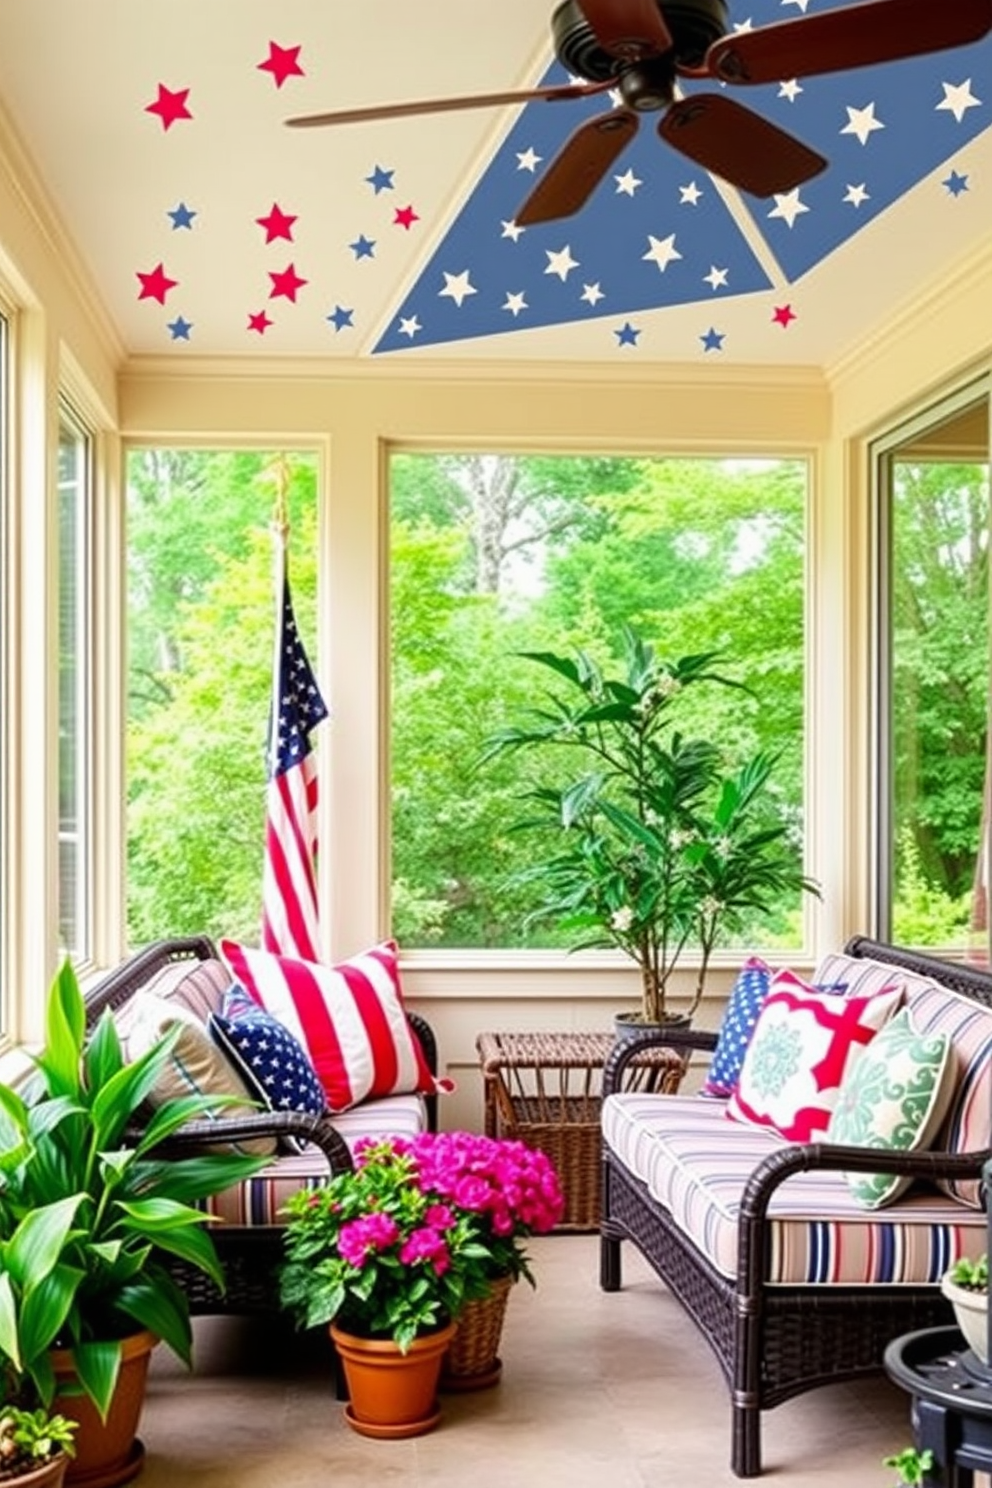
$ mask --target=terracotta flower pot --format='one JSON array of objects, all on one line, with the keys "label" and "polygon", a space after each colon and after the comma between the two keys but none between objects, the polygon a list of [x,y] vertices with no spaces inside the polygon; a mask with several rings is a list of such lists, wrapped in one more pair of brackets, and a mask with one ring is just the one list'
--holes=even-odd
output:
[{"label": "terracotta flower pot", "polygon": [[65,1452],[61,1452],[38,1466],[2,1480],[5,1488],[61,1488],[70,1459]]},{"label": "terracotta flower pot", "polygon": [[[141,1470],[144,1459],[144,1446],[136,1438],[137,1427],[145,1397],[146,1381],[151,1352],[158,1340],[152,1332],[144,1331],[123,1340],[120,1372],[106,1422],[102,1422],[92,1401],[82,1393],[58,1396],[58,1408],[63,1415],[80,1423],[75,1438],[76,1455],[70,1460],[65,1479],[68,1488],[115,1488],[132,1480]],[[61,1386],[76,1379],[71,1350],[53,1350],[51,1356],[56,1378]]]},{"label": "terracotta flower pot", "polygon": [[432,1430],[440,1418],[437,1400],[438,1385],[443,1357],[455,1332],[453,1323],[438,1331],[416,1338],[404,1354],[392,1340],[362,1338],[344,1332],[331,1324],[330,1334],[343,1366],[349,1399],[345,1414],[349,1425],[358,1433],[369,1437],[389,1439],[420,1435]]},{"label": "terracotta flower pot", "polygon": [[441,1389],[449,1391],[470,1391],[495,1385],[499,1380],[502,1368],[499,1351],[506,1310],[514,1279],[508,1275],[494,1279],[487,1296],[466,1303],[457,1317],[457,1330],[444,1359],[441,1378]]}]

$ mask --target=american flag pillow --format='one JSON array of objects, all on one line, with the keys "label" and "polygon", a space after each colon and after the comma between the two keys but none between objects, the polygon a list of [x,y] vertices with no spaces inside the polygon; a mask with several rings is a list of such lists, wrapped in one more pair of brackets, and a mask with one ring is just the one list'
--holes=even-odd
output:
[{"label": "american flag pillow", "polygon": [[337,965],[327,965],[246,947],[224,939],[219,947],[232,975],[260,1005],[287,1027],[307,1049],[332,1111],[343,1111],[367,1099],[407,1093],[429,1094],[453,1089],[451,1081],[436,1079],[428,1067],[419,1041],[406,1015],[400,985],[396,943],[387,941]]}]

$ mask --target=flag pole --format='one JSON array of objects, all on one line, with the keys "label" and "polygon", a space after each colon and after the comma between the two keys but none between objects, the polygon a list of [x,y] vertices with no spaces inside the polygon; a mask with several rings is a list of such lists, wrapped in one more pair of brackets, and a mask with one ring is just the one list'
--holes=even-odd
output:
[{"label": "flag pole", "polygon": [[271,470],[276,489],[270,524],[273,543],[273,574],[274,608],[272,686],[269,737],[267,743],[267,771],[270,775],[275,765],[276,742],[278,734],[278,721],[281,704],[279,680],[281,673],[281,657],[283,642],[283,619],[288,541],[290,528],[288,509],[289,468],[286,455],[278,456]]}]

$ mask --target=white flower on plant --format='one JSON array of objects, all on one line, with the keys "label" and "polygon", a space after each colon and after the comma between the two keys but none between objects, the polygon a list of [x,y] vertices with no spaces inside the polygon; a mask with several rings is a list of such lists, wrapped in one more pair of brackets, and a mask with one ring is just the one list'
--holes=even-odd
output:
[{"label": "white flower on plant", "polygon": [[674,696],[681,691],[683,685],[679,679],[669,673],[661,673],[656,680],[653,687],[654,694],[661,700],[665,700]]},{"label": "white flower on plant", "polygon": [[633,909],[629,906],[624,906],[612,913],[610,920],[611,928],[622,933],[629,931],[633,923],[634,917]]},{"label": "white flower on plant", "polygon": [[720,855],[725,857],[729,855],[732,846],[730,838],[725,835],[716,840],[714,846],[716,852]]},{"label": "white flower on plant", "polygon": [[725,907],[722,901],[711,895],[707,895],[700,902],[700,914],[706,918],[710,918],[715,917],[721,913]]},{"label": "white flower on plant", "polygon": [[673,848],[678,849],[687,845],[694,840],[696,834],[692,830],[685,828],[674,828],[670,834],[670,843]]}]

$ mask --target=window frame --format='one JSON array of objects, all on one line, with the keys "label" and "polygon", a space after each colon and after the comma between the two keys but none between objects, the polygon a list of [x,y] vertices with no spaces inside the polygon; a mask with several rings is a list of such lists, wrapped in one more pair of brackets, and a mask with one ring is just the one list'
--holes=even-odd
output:
[{"label": "window frame", "polygon": [[[868,445],[869,483],[870,616],[869,629],[870,658],[868,699],[869,821],[869,869],[871,934],[884,941],[891,941],[894,882],[894,832],[895,816],[893,755],[894,735],[892,686],[893,676],[892,600],[893,536],[892,489],[893,471],[902,450],[984,399],[989,407],[989,422],[992,429],[992,371],[950,389],[934,401],[918,406],[897,424],[891,425]],[[992,678],[990,674],[989,694],[990,724],[992,728]],[[990,559],[992,563],[992,525],[990,521]],[[985,843],[987,861],[992,842]]]}]

